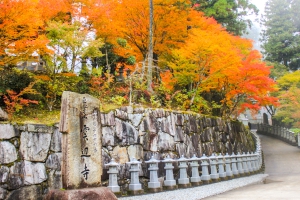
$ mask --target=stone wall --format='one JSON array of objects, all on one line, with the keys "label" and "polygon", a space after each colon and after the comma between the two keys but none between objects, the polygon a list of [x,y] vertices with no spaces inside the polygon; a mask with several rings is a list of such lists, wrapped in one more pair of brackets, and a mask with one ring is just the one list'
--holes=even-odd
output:
[{"label": "stone wall", "polygon": [[43,195],[47,193],[49,189],[57,189],[61,188],[61,174],[60,170],[61,158],[61,134],[58,130],[57,126],[34,125],[32,124],[22,125],[0,124],[0,199],[16,200],[17,199],[42,199]]},{"label": "stone wall", "polygon": [[[211,118],[192,113],[171,111],[160,109],[145,109],[141,107],[134,108],[128,107],[124,107],[110,112],[101,114],[102,134],[102,165],[108,163],[112,157],[121,164],[119,172],[119,183],[124,193],[128,187],[129,167],[125,163],[129,161],[133,157],[141,161],[149,160],[152,155],[157,159],[163,160],[167,154],[174,158],[179,158],[182,154],[186,157],[191,157],[194,153],[199,157],[205,154],[209,157],[213,152],[226,154],[224,153],[256,151],[255,142],[252,134],[246,130],[241,123],[222,120],[221,118]],[[29,124],[23,125],[0,124],[0,199],[6,199],[10,200],[21,199],[40,199],[51,189],[62,189],[61,176],[61,161],[62,157],[61,148],[61,134],[58,130],[58,125],[50,126]],[[149,175],[146,165],[143,163],[140,168],[140,180],[147,182]],[[107,170],[103,167],[104,171],[102,177],[103,185],[106,186],[108,177]],[[161,163],[158,177],[162,180],[165,172]],[[177,176],[178,169],[175,163],[174,175]]]}]

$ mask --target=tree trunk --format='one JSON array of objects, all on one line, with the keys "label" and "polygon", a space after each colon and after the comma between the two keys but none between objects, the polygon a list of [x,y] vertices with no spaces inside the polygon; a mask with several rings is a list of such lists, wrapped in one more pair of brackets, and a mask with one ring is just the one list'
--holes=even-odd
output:
[{"label": "tree trunk", "polygon": [[152,85],[152,74],[153,56],[153,0],[149,0],[150,10],[150,15],[149,32],[149,44],[148,61],[148,66],[147,83],[147,89],[149,92],[153,92]]}]

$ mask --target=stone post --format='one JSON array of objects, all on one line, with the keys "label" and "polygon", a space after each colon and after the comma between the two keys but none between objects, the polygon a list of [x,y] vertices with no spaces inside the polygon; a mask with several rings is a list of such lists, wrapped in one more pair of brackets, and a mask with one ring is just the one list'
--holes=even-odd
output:
[{"label": "stone post", "polygon": [[243,165],[244,173],[245,175],[249,175],[249,172],[247,162],[247,154],[246,156],[245,152],[243,152],[242,157]]},{"label": "stone post", "polygon": [[162,191],[161,183],[158,180],[158,174],[157,172],[159,168],[158,169],[158,164],[160,161],[155,159],[153,155],[150,160],[144,162],[150,165],[148,169],[150,172],[150,181],[148,182],[148,186],[149,192],[158,192]]},{"label": "stone post", "polygon": [[176,160],[180,163],[179,164],[178,168],[180,169],[179,172],[180,172],[180,176],[178,180],[178,187],[182,188],[186,188],[191,186],[189,178],[187,176],[187,169],[188,167],[187,162],[188,160],[182,155],[180,159]]},{"label": "stone post", "polygon": [[194,186],[198,186],[202,184],[201,179],[199,175],[199,169],[198,169],[200,165],[199,164],[198,162],[199,158],[197,158],[195,154],[194,154],[192,158],[188,159],[191,161],[190,164],[190,165],[192,169],[192,176],[190,178],[191,184]]},{"label": "stone post", "polygon": [[293,132],[289,131],[290,133],[289,142],[293,142],[294,134]]},{"label": "stone post", "polygon": [[291,132],[291,136],[292,138],[291,139],[292,145],[296,144],[295,133],[293,132]]},{"label": "stone post", "polygon": [[125,163],[130,165],[130,169],[129,171],[131,175],[131,177],[129,187],[129,194],[133,195],[140,194],[144,193],[144,189],[143,191],[140,181],[139,183],[139,165],[142,163],[138,161],[133,157],[130,162]]},{"label": "stone post", "polygon": [[210,163],[211,173],[210,175],[212,182],[219,182],[219,175],[217,171],[217,158],[214,153],[209,157]]},{"label": "stone post", "polygon": [[222,154],[220,153],[218,157],[217,155],[218,164],[219,172],[219,176],[221,180],[228,180],[226,174],[225,170],[224,169],[224,165],[225,161],[224,163],[224,158]]},{"label": "stone post", "polygon": [[254,173],[253,172],[252,166],[251,163],[251,156],[249,152],[247,152],[247,166],[250,174]]},{"label": "stone post", "polygon": [[211,177],[210,177],[208,169],[209,163],[207,162],[208,158],[204,153],[203,156],[200,158],[201,160],[202,174],[201,179],[204,184],[209,184],[211,181]]},{"label": "stone post", "polygon": [[120,191],[120,186],[118,184],[117,179],[118,169],[117,169],[119,165],[119,164],[114,161],[114,158],[112,158],[110,163],[104,165],[109,168],[109,171],[107,172],[109,175],[109,183],[108,188],[112,190],[112,192],[117,193],[121,192]]},{"label": "stone post", "polygon": [[256,165],[255,160],[256,162],[256,157],[254,153],[252,152],[250,153],[251,159],[251,166],[254,174],[257,170]]},{"label": "stone post", "polygon": [[237,157],[237,163],[238,171],[240,175],[240,176],[244,176],[244,172],[243,165],[242,154],[241,156],[240,152],[238,152]]},{"label": "stone post", "polygon": [[287,142],[290,142],[290,131],[288,131],[287,136]]},{"label": "stone post", "polygon": [[236,156],[234,153],[234,151],[231,156],[232,168],[232,172],[235,178],[236,177],[240,177],[239,172],[237,167],[237,163]]},{"label": "stone post", "polygon": [[260,159],[259,155],[260,154],[256,152],[254,155],[255,155],[255,163],[257,171],[261,170],[260,169],[260,164],[259,157]]},{"label": "stone post", "polygon": [[227,152],[225,156],[224,155],[226,166],[226,176],[229,178],[227,179],[231,179],[234,178],[231,168],[231,158],[228,154]]},{"label": "stone post", "polygon": [[166,179],[164,181],[164,189],[171,190],[176,189],[179,187],[176,184],[176,182],[174,178],[173,172],[174,166],[171,164],[176,161],[172,159],[168,155],[162,162],[166,163],[164,168],[166,171]]},{"label": "stone post", "polygon": [[286,140],[287,139],[288,131],[288,129],[285,129],[284,132],[283,136]]},{"label": "stone post", "polygon": [[289,133],[288,134],[289,130],[286,128],[285,127],[284,134],[284,141],[288,142],[286,141],[288,141]]}]

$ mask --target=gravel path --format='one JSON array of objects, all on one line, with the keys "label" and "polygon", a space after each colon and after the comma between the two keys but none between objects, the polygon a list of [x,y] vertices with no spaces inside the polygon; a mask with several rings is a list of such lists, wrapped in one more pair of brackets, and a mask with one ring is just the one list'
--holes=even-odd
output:
[{"label": "gravel path", "polygon": [[203,198],[215,195],[228,191],[241,187],[247,186],[248,185],[260,183],[264,181],[268,175],[266,174],[256,174],[258,175],[254,175],[246,177],[239,178],[227,181],[224,181],[217,183],[190,188],[184,189],[180,189],[176,190],[157,193],[144,195],[125,197],[118,198],[121,200],[196,200],[203,199]]}]

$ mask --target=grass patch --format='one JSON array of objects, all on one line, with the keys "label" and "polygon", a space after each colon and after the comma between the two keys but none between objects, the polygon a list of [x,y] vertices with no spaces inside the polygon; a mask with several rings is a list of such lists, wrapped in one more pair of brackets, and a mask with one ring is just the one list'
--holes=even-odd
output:
[{"label": "grass patch", "polygon": [[[43,110],[30,107],[32,108],[25,108],[19,112],[15,113],[10,121],[14,123],[21,124],[39,124],[52,125],[60,122],[60,110],[55,110],[51,111],[47,110]],[[121,107],[121,106],[114,104],[102,104],[101,107],[101,112],[102,112],[106,113],[112,110],[114,110]]]},{"label": "grass patch", "polygon": [[104,103],[100,105],[101,109],[100,107],[101,112],[107,113],[108,112],[112,110],[118,109],[118,108],[122,107],[122,106],[115,104],[110,104]]},{"label": "grass patch", "polygon": [[11,120],[13,122],[19,124],[25,124],[29,123],[34,124],[39,124],[52,125],[60,122],[60,110],[55,110],[51,111],[47,110],[42,110],[30,108],[28,108],[28,109],[20,111],[22,112],[15,113]]}]

